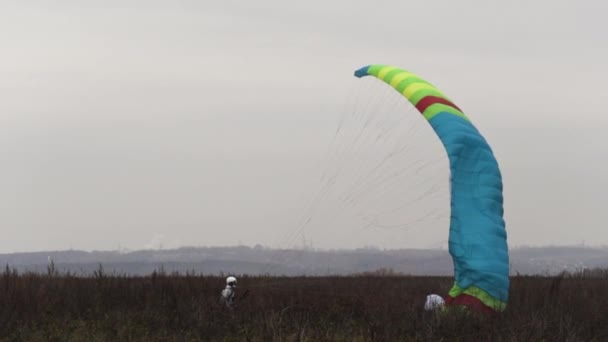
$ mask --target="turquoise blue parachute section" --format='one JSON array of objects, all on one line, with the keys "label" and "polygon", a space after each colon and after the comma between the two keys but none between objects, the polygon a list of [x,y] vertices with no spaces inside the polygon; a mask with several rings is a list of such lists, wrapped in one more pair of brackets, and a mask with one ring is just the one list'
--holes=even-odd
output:
[{"label": "turquoise blue parachute section", "polygon": [[509,260],[503,211],[502,178],[497,162],[489,145],[474,126],[470,122],[448,113],[439,113],[429,120],[429,122],[444,145],[450,162],[451,178],[451,214],[449,240],[449,249],[453,259],[456,284],[463,290],[473,286],[480,288],[499,301],[506,303],[508,299],[509,285]]}]

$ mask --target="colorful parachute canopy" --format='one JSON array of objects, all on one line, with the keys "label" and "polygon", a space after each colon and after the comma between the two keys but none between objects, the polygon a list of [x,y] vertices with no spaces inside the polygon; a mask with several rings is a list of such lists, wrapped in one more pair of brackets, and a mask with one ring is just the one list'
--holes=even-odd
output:
[{"label": "colorful parachute canopy", "polygon": [[361,77],[371,75],[387,83],[411,102],[428,121],[445,147],[450,162],[451,208],[451,217],[449,233],[449,250],[454,263],[455,282],[446,299],[447,305],[464,305],[483,311],[500,311],[504,309],[508,300],[509,284],[509,261],[503,210],[502,179],[498,164],[489,145],[465,114],[450,100],[435,87],[415,74],[392,66],[378,65],[370,65],[356,71],[354,76]]}]

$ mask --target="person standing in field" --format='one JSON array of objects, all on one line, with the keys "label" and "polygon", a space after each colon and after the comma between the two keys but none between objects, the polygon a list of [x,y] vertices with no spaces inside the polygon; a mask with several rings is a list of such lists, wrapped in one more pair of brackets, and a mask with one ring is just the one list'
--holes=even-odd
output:
[{"label": "person standing in field", "polygon": [[226,278],[226,286],[221,292],[220,302],[227,306],[229,308],[233,308],[236,295],[237,280],[234,276],[230,276]]}]

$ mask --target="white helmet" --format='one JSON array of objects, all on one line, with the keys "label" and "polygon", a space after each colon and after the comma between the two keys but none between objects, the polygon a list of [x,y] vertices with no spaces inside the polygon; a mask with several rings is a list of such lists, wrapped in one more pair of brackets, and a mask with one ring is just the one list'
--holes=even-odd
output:
[{"label": "white helmet", "polygon": [[236,286],[237,282],[237,279],[235,277],[231,276],[230,276],[226,278],[226,284],[232,286]]},{"label": "white helmet", "polygon": [[445,301],[444,300],[441,296],[435,294],[431,294],[426,296],[426,301],[424,307],[425,310],[428,311],[434,310],[444,306],[445,305]]}]

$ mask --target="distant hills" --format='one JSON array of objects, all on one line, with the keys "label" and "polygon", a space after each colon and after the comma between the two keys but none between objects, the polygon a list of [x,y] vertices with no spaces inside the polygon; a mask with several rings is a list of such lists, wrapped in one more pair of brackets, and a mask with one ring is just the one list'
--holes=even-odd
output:
[{"label": "distant hills", "polygon": [[[383,272],[416,275],[452,275],[452,260],[447,250],[434,250],[411,249],[391,250],[369,249],[341,250],[320,250],[304,249],[280,250],[258,246],[254,247],[239,246],[235,247],[188,247],[166,250],[114,251],[94,251],[90,252],[74,250],[24,253],[0,254],[0,265],[16,269],[20,272],[31,272],[44,273],[52,261],[56,270],[81,275],[90,275],[101,267],[107,273],[138,275],[146,275],[161,269],[166,272],[193,272],[199,274],[229,274],[310,275],[345,275],[370,272]],[[608,247],[527,247],[510,250],[511,273],[526,275],[534,274],[551,275],[564,271],[577,271],[596,268],[608,268]]]}]

